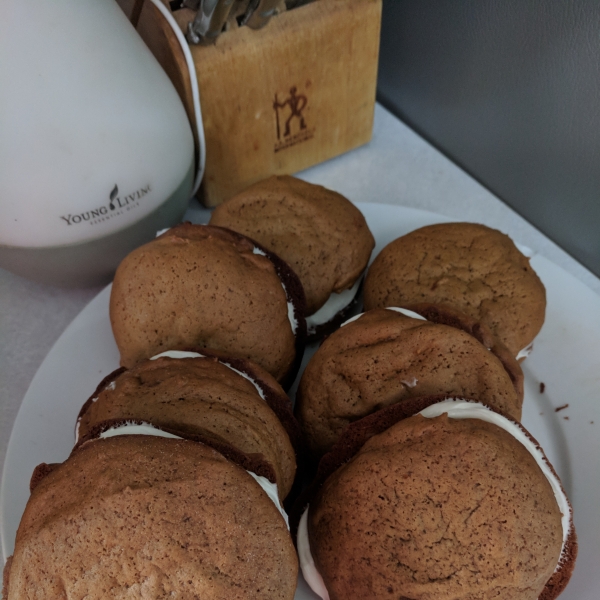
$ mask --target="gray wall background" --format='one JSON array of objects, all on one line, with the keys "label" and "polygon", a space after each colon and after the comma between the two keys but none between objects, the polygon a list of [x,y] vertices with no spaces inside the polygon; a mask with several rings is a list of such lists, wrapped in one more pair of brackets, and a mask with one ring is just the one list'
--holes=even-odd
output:
[{"label": "gray wall background", "polygon": [[384,0],[377,99],[583,264],[600,276],[600,1],[591,0]]}]

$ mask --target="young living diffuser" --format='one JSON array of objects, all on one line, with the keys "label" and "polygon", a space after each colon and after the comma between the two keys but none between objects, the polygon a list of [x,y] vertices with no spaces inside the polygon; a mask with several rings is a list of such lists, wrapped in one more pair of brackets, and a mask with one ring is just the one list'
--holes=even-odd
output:
[{"label": "young living diffuser", "polygon": [[169,79],[114,0],[4,0],[0,8],[0,205],[0,266],[20,275],[46,283],[67,286],[94,285],[109,281],[118,263],[130,250],[153,238],[158,230],[181,221],[192,191],[194,176],[194,142],[190,124],[180,99]]}]

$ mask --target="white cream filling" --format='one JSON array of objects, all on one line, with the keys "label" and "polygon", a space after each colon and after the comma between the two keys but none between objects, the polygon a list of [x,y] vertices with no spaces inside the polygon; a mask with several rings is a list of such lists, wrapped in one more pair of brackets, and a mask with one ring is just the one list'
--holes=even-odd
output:
[{"label": "white cream filling", "polygon": [[[162,357],[166,357],[175,359],[196,358],[201,358],[205,356],[195,352],[170,350],[172,351],[166,351],[150,358],[151,361]],[[266,400],[264,391],[258,382],[245,373],[238,370],[228,363],[221,360],[217,359],[219,363],[224,365],[237,374],[248,380],[255,388],[260,397],[264,400]]]},{"label": "white cream filling", "polygon": [[[408,317],[416,319],[421,320],[427,321],[427,319],[421,315],[413,311],[406,309],[398,307],[386,307],[386,310],[389,310],[401,313]],[[341,325],[341,327],[350,323],[357,320],[366,313],[361,313],[350,318]]]},{"label": "white cream filling", "polygon": [[323,579],[316,566],[311,553],[308,532],[308,514],[309,506],[307,506],[300,520],[297,533],[297,547],[300,565],[303,577],[309,586],[318,596],[324,600],[329,600],[329,594],[324,583]]},{"label": "white cream filling", "polygon": [[250,471],[247,471],[255,480],[272,501],[278,509],[284,520],[289,531],[289,521],[288,516],[280,502],[277,485],[271,482],[267,478],[258,475]]},{"label": "white cream filling", "polygon": [[427,321],[427,319],[421,315],[413,311],[408,310],[408,309],[397,307],[386,307],[386,310],[390,310],[393,311],[398,312],[408,317],[415,319]]},{"label": "white cream filling", "polygon": [[[127,422],[108,429],[98,436],[103,439],[123,435],[147,435],[175,439],[184,439],[179,436],[167,432],[155,427],[149,423],[142,423]],[[246,471],[260,486],[276,507],[281,514],[289,530],[289,522],[288,517],[279,500],[277,484],[270,482],[267,478],[257,475],[250,471]]]},{"label": "white cream filling", "polygon": [[170,350],[158,354],[150,358],[149,360],[155,360],[159,358],[166,357],[175,359],[194,358],[201,358],[206,357],[200,353],[187,351]]},{"label": "white cream filling", "polygon": [[165,228],[158,231],[157,231],[155,236],[156,238],[160,236],[171,229],[172,228]]},{"label": "white cream filling", "polygon": [[[571,512],[568,500],[557,478],[552,471],[542,451],[525,433],[522,427],[479,403],[471,402],[461,399],[449,399],[432,405],[417,413],[427,418],[434,418],[446,413],[452,419],[479,419],[493,424],[505,430],[524,446],[534,458],[549,482],[562,515],[561,522],[563,537],[561,549],[555,572],[558,570],[565,558],[564,553],[566,543],[570,534]],[[307,506],[300,521],[297,534],[297,546],[301,570],[306,581],[313,591],[324,600],[329,600],[329,595],[325,587],[322,577],[318,571],[311,553],[307,527],[309,505]]]},{"label": "white cream filling", "polygon": [[222,364],[242,377],[248,380],[254,386],[258,393],[260,397],[264,400],[266,400],[264,391],[257,382],[253,379],[247,374],[243,372],[238,370],[228,363],[222,361],[218,361]]},{"label": "white cream filling", "polygon": [[340,328],[348,324],[357,320],[365,314],[366,313],[360,313],[348,319],[340,325]]},{"label": "white cream filling", "polygon": [[347,307],[354,299],[363,277],[359,277],[352,287],[339,293],[333,292],[323,306],[322,306],[314,313],[306,317],[307,327],[309,332],[315,331],[316,327],[327,323],[335,317],[339,312]]},{"label": "white cream filling", "polygon": [[108,429],[100,434],[99,438],[103,439],[123,435],[148,435],[176,439],[184,439],[179,436],[166,432],[148,423],[136,423],[128,420],[127,422],[117,425]]},{"label": "white cream filling", "polygon": [[[297,330],[298,326],[298,322],[295,316],[295,309],[293,303],[288,300],[287,303],[288,320],[290,323],[293,334],[295,337]],[[282,281],[281,284],[286,295],[286,298],[290,298],[289,297],[285,286]]]},{"label": "white cream filling", "polygon": [[519,351],[519,352],[516,357],[517,362],[518,361],[522,359],[527,358],[531,353],[533,349],[533,342],[526,347]]},{"label": "white cream filling", "polygon": [[[288,319],[290,323],[294,337],[297,331],[298,323],[295,317],[294,304],[288,300],[287,302],[288,314]],[[257,247],[253,247],[253,254],[261,255],[268,258],[267,253]],[[287,299],[289,296],[286,288],[284,284],[280,278],[280,282],[284,290]]]}]

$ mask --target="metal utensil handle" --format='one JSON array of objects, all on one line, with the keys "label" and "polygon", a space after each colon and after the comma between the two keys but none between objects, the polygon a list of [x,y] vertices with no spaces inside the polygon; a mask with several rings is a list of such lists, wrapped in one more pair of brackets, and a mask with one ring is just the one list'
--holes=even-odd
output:
[{"label": "metal utensil handle", "polygon": [[189,23],[188,28],[187,37],[189,42],[195,44],[210,44],[214,42],[223,29],[235,0],[203,0],[200,4],[199,9],[193,21]]}]

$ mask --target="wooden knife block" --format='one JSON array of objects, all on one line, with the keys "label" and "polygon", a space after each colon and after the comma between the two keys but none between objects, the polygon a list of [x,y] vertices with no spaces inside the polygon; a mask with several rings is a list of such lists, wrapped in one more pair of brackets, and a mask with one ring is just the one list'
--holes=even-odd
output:
[{"label": "wooden knife block", "polygon": [[[376,87],[382,0],[317,0],[273,17],[266,26],[258,30],[240,27],[223,32],[213,46],[190,46],[198,79],[206,144],[206,169],[199,197],[206,206],[216,206],[251,184],[272,174],[292,174],[368,142],[372,133]],[[192,119],[191,92],[188,72],[177,40],[153,5],[145,1],[137,25],[138,30],[174,82]],[[173,14],[183,26],[183,15]]]}]

